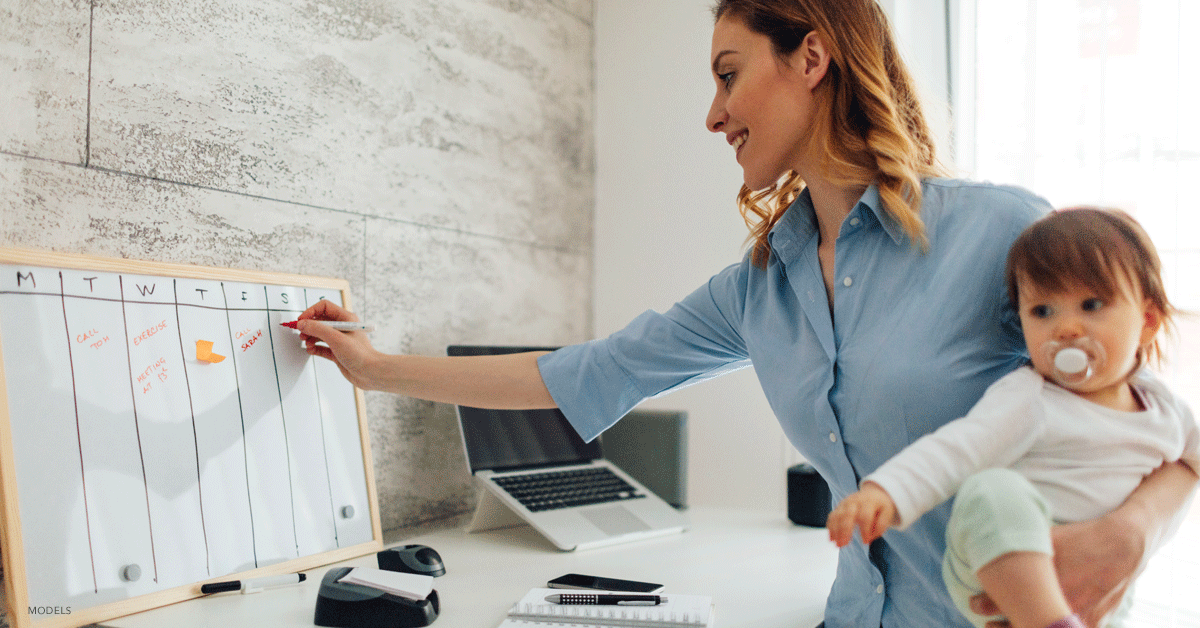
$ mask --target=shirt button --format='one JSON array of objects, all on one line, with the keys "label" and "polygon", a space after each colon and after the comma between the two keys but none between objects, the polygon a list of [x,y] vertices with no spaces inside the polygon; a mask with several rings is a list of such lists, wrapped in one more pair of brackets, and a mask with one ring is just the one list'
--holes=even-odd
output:
[{"label": "shirt button", "polygon": [[859,218],[858,217],[854,217],[849,220],[849,224],[852,226],[856,226],[861,222]]},{"label": "shirt button", "polygon": [[878,594],[882,594],[884,591],[884,585],[881,584],[877,586],[876,591]]},{"label": "shirt button", "polygon": [[832,443],[836,443],[837,439],[836,433],[830,432],[829,437],[830,442]]},{"label": "shirt button", "polygon": [[846,287],[850,287],[852,285],[853,281],[851,277],[847,276],[848,277],[845,277],[843,281],[843,285]]}]

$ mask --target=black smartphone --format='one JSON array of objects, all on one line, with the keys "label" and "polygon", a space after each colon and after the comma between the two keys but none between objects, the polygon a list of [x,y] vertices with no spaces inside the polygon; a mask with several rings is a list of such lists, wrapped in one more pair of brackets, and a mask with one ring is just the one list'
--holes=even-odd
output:
[{"label": "black smartphone", "polygon": [[584,589],[644,593],[655,593],[662,589],[663,585],[659,584],[593,576],[572,573],[548,581],[548,588],[567,589]]}]

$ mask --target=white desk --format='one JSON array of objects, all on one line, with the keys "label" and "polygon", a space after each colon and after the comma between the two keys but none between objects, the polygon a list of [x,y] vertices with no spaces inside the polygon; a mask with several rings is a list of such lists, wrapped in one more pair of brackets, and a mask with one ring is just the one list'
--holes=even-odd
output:
[{"label": "white desk", "polygon": [[[667,592],[710,595],[714,598],[717,627],[810,628],[821,622],[825,601],[835,573],[836,549],[827,539],[826,531],[793,525],[782,513],[696,508],[688,512],[693,527],[683,534],[580,552],[561,552],[527,526],[470,534],[460,527],[436,530],[400,531],[388,544],[422,543],[437,550],[446,564],[446,574],[433,582],[441,601],[441,614],[432,626],[446,628],[493,628],[501,623],[509,607],[531,588],[543,586],[549,579],[571,572],[663,583]],[[116,628],[143,628],[216,626],[220,628],[311,627],[320,581],[328,567],[307,572],[307,582],[248,595],[234,593],[214,595],[105,622],[101,625]],[[339,564],[376,567],[374,554]]]}]

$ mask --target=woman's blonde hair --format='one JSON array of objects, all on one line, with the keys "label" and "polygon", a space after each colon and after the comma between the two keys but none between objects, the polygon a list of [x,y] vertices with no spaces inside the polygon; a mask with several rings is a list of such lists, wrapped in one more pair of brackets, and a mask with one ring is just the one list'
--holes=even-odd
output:
[{"label": "woman's blonde hair", "polygon": [[[862,186],[877,183],[884,210],[902,227],[914,244],[924,249],[928,243],[920,215],[922,178],[944,174],[937,160],[934,141],[923,116],[915,85],[897,51],[886,15],[874,0],[719,0],[713,10],[716,21],[726,16],[740,19],[752,31],[769,37],[777,57],[786,60],[812,31],[819,33],[830,55],[829,69],[815,92],[816,109],[811,138],[811,154],[824,155],[823,174],[837,185]],[[768,189],[755,191],[743,186],[738,196],[739,209],[750,230],[751,258],[754,265],[765,268],[771,252],[767,235],[805,185],[796,172],[789,172]]]}]

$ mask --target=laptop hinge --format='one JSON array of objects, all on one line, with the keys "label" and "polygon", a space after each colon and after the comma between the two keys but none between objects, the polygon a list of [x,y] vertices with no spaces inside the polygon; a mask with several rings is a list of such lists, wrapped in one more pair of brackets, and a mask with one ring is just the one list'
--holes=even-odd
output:
[{"label": "laptop hinge", "polygon": [[[508,506],[504,503],[486,486],[482,486],[482,494],[472,519],[467,528],[467,532],[481,532],[494,529],[511,527],[528,524]],[[481,484],[483,480],[478,480]]]},{"label": "laptop hinge", "polygon": [[523,472],[553,471],[568,468],[594,466],[605,459],[601,458],[588,459],[573,461],[565,461],[549,462],[532,465],[522,465],[502,467],[493,467],[485,469],[473,470],[472,473],[477,476],[487,473],[496,474],[518,473]]}]

